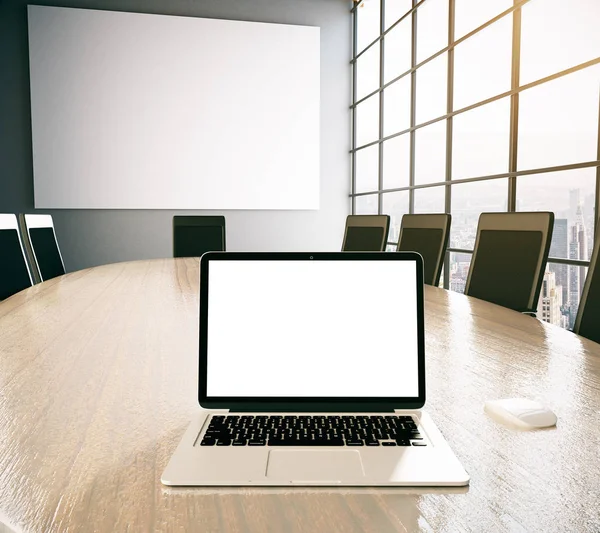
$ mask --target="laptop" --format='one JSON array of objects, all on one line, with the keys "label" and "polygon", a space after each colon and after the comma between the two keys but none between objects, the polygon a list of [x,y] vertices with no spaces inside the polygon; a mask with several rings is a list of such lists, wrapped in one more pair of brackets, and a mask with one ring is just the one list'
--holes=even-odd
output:
[{"label": "laptop", "polygon": [[261,253],[207,252],[200,260],[200,297],[198,414],[189,426],[162,475],[162,484],[173,486],[467,486],[469,477],[429,415],[423,409],[426,397],[424,340],[423,259],[415,252]]}]

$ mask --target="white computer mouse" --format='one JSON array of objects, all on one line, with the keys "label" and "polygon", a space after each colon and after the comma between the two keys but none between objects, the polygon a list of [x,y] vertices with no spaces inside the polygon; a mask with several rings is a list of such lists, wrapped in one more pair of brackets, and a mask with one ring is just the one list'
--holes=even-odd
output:
[{"label": "white computer mouse", "polygon": [[523,398],[511,398],[507,399],[492,400],[485,402],[484,411],[493,419],[505,425],[516,427],[520,429],[534,429],[555,426],[557,421],[556,415],[549,409],[539,402]]}]

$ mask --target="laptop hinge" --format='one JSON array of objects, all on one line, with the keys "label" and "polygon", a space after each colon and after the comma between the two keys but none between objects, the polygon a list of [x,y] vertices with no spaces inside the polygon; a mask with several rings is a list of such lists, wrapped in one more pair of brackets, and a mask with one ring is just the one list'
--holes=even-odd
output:
[{"label": "laptop hinge", "polygon": [[395,413],[394,409],[350,409],[352,410],[338,408],[318,409],[304,409],[300,407],[293,409],[271,409],[267,410],[247,409],[240,409],[230,410],[229,413],[238,413],[261,412],[269,413],[270,414],[295,412],[300,413],[334,412],[357,413]]}]

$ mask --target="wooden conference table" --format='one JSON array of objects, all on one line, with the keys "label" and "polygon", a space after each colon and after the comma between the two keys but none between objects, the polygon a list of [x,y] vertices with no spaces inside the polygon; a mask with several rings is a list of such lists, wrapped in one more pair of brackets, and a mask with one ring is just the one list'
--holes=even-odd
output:
[{"label": "wooden conference table", "polygon": [[[433,532],[486,531],[600,532],[600,346],[559,328],[479,300],[428,286],[426,300],[428,409],[472,478],[470,488],[446,489],[261,488],[178,489],[161,486],[160,475],[196,409],[198,342],[198,261],[194,259],[169,259],[108,265],[77,272],[34,286],[0,303],[0,522],[17,531],[114,531],[359,532],[422,531]],[[488,418],[482,407],[486,399],[521,396],[541,399],[557,413],[560,421],[555,429],[527,432],[506,429]]]}]

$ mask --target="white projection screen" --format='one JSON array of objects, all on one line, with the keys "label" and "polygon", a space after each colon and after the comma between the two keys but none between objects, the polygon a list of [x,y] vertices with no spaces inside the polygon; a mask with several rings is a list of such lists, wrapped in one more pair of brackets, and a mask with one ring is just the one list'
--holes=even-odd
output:
[{"label": "white projection screen", "polygon": [[29,5],[28,12],[35,208],[125,209],[249,209],[306,210],[319,208],[319,154],[320,28],[314,27]]}]

